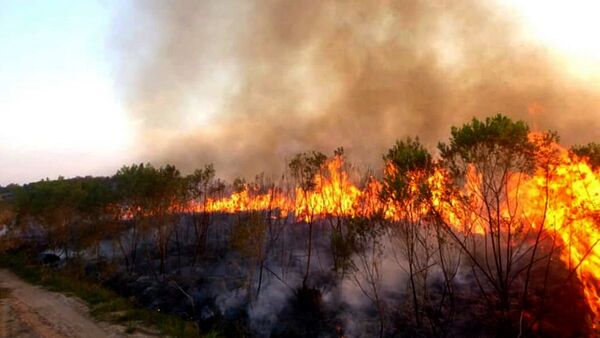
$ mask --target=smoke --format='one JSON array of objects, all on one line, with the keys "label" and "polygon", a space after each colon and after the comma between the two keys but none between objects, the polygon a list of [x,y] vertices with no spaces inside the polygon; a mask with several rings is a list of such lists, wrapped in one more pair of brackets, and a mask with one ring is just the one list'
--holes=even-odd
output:
[{"label": "smoke", "polygon": [[557,130],[566,144],[582,143],[598,139],[600,96],[597,88],[589,88],[566,72],[564,61],[527,37],[514,14],[506,7],[472,0],[450,1],[284,1],[186,0],[166,2],[157,1],[136,1],[117,18],[118,77],[128,108],[140,123],[145,154],[153,161],[168,161],[188,169],[213,161],[220,176],[251,175],[264,171],[280,172],[286,158],[298,152],[314,149],[329,152],[343,145],[353,161],[375,167],[380,165],[381,155],[396,139],[417,135],[430,147],[447,138],[450,126],[462,124],[474,116],[483,117],[499,113],[526,120],[533,128]]}]

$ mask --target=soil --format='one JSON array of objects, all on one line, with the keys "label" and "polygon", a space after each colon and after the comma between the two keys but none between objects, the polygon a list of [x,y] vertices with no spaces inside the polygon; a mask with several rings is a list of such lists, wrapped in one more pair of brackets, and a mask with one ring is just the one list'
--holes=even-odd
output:
[{"label": "soil", "polygon": [[79,299],[43,289],[24,282],[8,270],[0,269],[0,338],[37,337],[50,338],[63,337],[157,337],[153,335],[136,331],[130,334],[126,333],[126,328],[122,326],[96,321],[89,314],[89,310],[85,303]]}]

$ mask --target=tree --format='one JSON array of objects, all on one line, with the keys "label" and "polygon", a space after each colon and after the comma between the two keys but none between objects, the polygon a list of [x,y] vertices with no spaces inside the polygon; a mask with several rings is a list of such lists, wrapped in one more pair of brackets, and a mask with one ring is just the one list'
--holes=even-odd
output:
[{"label": "tree", "polygon": [[67,261],[69,258],[71,247],[79,247],[79,243],[75,225],[75,221],[78,216],[78,207],[86,192],[81,188],[81,179],[75,179],[67,180],[60,176],[57,180],[44,180],[23,186],[17,193],[17,211],[19,218],[28,217],[32,217],[42,228],[44,235],[44,241],[52,249],[61,248]]},{"label": "tree", "polygon": [[114,178],[120,199],[121,207],[116,218],[127,220],[129,233],[125,238],[126,243],[122,242],[121,235],[116,239],[121,249],[127,266],[130,271],[135,268],[138,248],[141,240],[149,231],[153,234],[160,261],[159,271],[162,275],[165,271],[165,263],[167,256],[170,239],[173,232],[174,223],[183,207],[185,198],[183,180],[177,168],[171,165],[167,165],[158,169],[149,164],[125,166],[118,171]]},{"label": "tree", "polygon": [[305,200],[303,202],[306,206],[306,213],[305,218],[309,228],[307,248],[307,259],[306,268],[303,280],[303,287],[307,287],[307,281],[309,276],[312,252],[312,238],[314,218],[314,206],[311,206],[307,198],[309,191],[314,188],[315,183],[314,180],[315,175],[320,171],[327,158],[325,154],[315,151],[305,153],[299,153],[292,158],[288,165],[292,175],[296,180],[301,190]]},{"label": "tree", "polygon": [[[420,329],[426,329],[423,317],[427,314],[433,335],[440,335],[439,330],[443,330],[439,317],[444,317],[445,322],[450,323],[453,312],[453,281],[457,271],[460,259],[460,252],[455,252],[448,243],[445,233],[439,225],[431,211],[434,203],[432,179],[437,168],[431,155],[418,139],[409,138],[397,142],[384,156],[386,167],[384,174],[381,195],[382,202],[393,210],[393,217],[386,222],[392,244],[392,253],[399,266],[407,273],[412,297],[415,324]],[[434,305],[430,299],[428,286],[430,270],[437,266],[444,277],[444,284],[439,302],[436,307],[438,311],[431,311]]]},{"label": "tree", "polygon": [[178,169],[174,166],[168,164],[160,168],[156,168],[148,163],[121,168],[114,177],[121,200],[121,208],[125,214],[121,216],[127,218],[131,224],[126,251],[119,237],[118,240],[128,267],[135,268],[136,255],[141,238],[148,233],[152,233],[159,259],[159,274],[163,275],[166,271],[166,266],[171,238],[176,229],[181,212],[185,210],[187,199],[187,186]]},{"label": "tree", "polygon": [[344,198],[347,197],[347,189],[350,185],[348,175],[350,166],[346,160],[343,147],[338,147],[334,152],[333,163],[328,164],[328,170],[322,174],[327,184],[333,186],[334,191],[342,192],[328,197],[327,204],[332,206],[332,214],[327,216],[327,220],[330,225],[330,244],[333,261],[333,270],[343,278],[344,275],[350,267],[350,259],[353,253],[353,241],[352,234],[345,230],[345,220],[347,217],[343,210],[348,208],[344,204]]},{"label": "tree", "polygon": [[162,276],[166,271],[165,263],[168,257],[170,240],[177,227],[177,222],[185,206],[184,182],[178,169],[172,165],[166,165],[153,172],[153,175],[149,177],[153,181],[150,187],[149,193],[150,201],[150,215],[153,216],[154,226],[154,234],[160,261],[159,272]]},{"label": "tree", "polygon": [[107,236],[111,235],[117,223],[112,216],[119,207],[116,193],[112,187],[112,179],[104,177],[86,177],[81,182],[85,195],[80,201],[78,208],[81,217],[82,237],[81,239],[83,248],[94,247],[96,255],[97,262],[100,257],[100,241]]},{"label": "tree", "polygon": [[148,179],[149,175],[156,170],[149,164],[134,164],[130,166],[123,166],[114,176],[117,192],[119,199],[120,208],[116,209],[115,219],[120,220],[125,220],[126,228],[129,233],[125,236],[118,236],[116,240],[121,250],[128,271],[135,270],[138,249],[143,231],[147,226],[146,217],[149,206],[148,193],[151,184]]},{"label": "tree", "polygon": [[572,146],[571,151],[581,157],[586,157],[591,165],[595,168],[600,168],[600,143],[591,142],[585,145]]},{"label": "tree", "polygon": [[[408,274],[412,296],[415,320],[418,328],[422,327],[422,313],[427,295],[427,275],[433,260],[434,247],[432,231],[433,225],[428,219],[428,215],[422,211],[427,205],[428,192],[427,181],[433,169],[432,158],[428,151],[423,147],[417,139],[408,138],[398,142],[390,149],[384,157],[386,168],[383,182],[382,197],[383,201],[390,201],[395,214],[399,217],[388,222],[393,244],[393,251],[398,263]],[[403,260],[396,257],[399,250]]]},{"label": "tree", "polygon": [[[485,298],[499,310],[499,329],[507,335],[511,330],[510,319],[514,303],[510,298],[515,295],[512,287],[515,280],[529,273],[531,266],[537,262],[536,252],[541,236],[543,225],[538,226],[537,234],[533,234],[533,245],[530,245],[532,236],[519,207],[519,186],[533,170],[536,164],[536,155],[541,148],[529,139],[529,127],[522,121],[515,122],[501,114],[482,121],[475,119],[459,128],[453,127],[449,144],[439,143],[439,148],[444,167],[450,172],[457,193],[457,214],[461,215],[462,224],[453,224],[445,223],[445,228],[451,236],[469,258],[473,266],[473,274]],[[521,297],[527,297],[527,289]]]},{"label": "tree", "polygon": [[382,264],[384,248],[381,239],[384,230],[382,223],[373,221],[363,217],[350,218],[347,223],[348,229],[348,236],[351,240],[354,254],[350,270],[355,283],[376,309],[379,323],[379,337],[383,337],[385,332],[385,326],[386,306],[382,291],[382,287],[383,273]]},{"label": "tree", "polygon": [[213,164],[209,164],[200,169],[196,169],[193,174],[186,177],[188,188],[188,192],[192,201],[199,203],[200,209],[196,208],[192,208],[192,220],[194,229],[195,249],[193,263],[195,264],[199,256],[205,251],[207,243],[207,239],[210,223],[210,215],[206,210],[207,204],[211,196],[224,190],[225,186],[223,182],[215,178],[216,173]]},{"label": "tree", "polygon": [[[262,280],[262,264],[266,257],[265,247],[266,235],[268,224],[261,212],[254,211],[244,217],[240,217],[234,225],[229,241],[232,248],[238,252],[247,262],[249,267],[248,272],[248,296],[251,300],[252,294],[250,291],[252,279],[256,271],[257,267],[261,268],[259,280],[259,286]],[[257,289],[256,297],[259,297],[260,285]]]}]

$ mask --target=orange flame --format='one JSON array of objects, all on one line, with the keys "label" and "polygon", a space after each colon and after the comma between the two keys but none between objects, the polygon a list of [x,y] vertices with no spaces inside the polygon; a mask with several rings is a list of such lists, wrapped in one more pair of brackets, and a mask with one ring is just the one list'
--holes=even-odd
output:
[{"label": "orange flame", "polygon": [[[501,217],[508,217],[515,214],[522,218],[519,223],[534,229],[542,226],[545,232],[552,236],[556,234],[562,244],[561,258],[571,269],[575,270],[583,285],[585,297],[593,313],[595,326],[600,322],[600,230],[600,170],[593,170],[586,160],[577,157],[555,143],[549,146],[555,151],[552,160],[546,167],[539,165],[532,175],[514,175],[509,178],[509,194],[518,198],[518,210],[511,210],[514,206],[502,205]],[[282,216],[292,214],[299,219],[306,221],[327,217],[371,217],[378,214],[387,219],[396,220],[410,216],[401,214],[406,207],[390,200],[383,202],[380,195],[385,184],[371,176],[362,189],[350,181],[349,174],[343,168],[343,157],[337,156],[325,164],[322,171],[314,177],[314,188],[308,191],[296,186],[291,197],[283,194],[281,190],[271,189],[262,194],[248,186],[243,190],[221,199],[209,199],[203,204],[194,205],[193,209],[198,211],[231,213],[249,211],[278,210]],[[483,221],[456,208],[458,197],[449,193],[449,175],[441,168],[437,168],[427,177],[416,177],[424,173],[414,173],[415,177],[409,178],[408,182],[425,181],[430,193],[428,203],[418,205],[418,211],[422,216],[434,210],[455,230],[467,233],[484,234],[486,230]],[[482,178],[472,166],[468,171],[461,195],[476,205],[481,202],[471,187],[476,186]],[[415,194],[419,188],[415,184],[408,189]],[[388,164],[385,169],[389,175],[394,168]],[[534,141],[538,137],[532,133],[531,137]],[[410,199],[402,203],[415,203]]]},{"label": "orange flame", "polygon": [[593,170],[590,164],[556,144],[549,146],[555,150],[555,158],[549,163],[547,168],[539,167],[533,176],[520,188],[522,192],[520,200],[525,216],[530,222],[531,227],[544,226],[546,231],[557,234],[560,238],[564,247],[560,256],[570,269],[576,270],[583,285],[586,300],[594,315],[594,326],[597,327],[600,322],[600,206],[600,170]]}]

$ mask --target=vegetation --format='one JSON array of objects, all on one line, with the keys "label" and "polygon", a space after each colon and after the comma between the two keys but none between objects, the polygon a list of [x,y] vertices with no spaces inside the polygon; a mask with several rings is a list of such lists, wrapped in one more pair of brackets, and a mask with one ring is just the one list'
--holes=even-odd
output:
[{"label": "vegetation", "polygon": [[[294,155],[279,185],[260,175],[252,182],[239,177],[230,184],[219,179],[210,163],[186,176],[174,166],[155,167],[149,164],[126,165],[111,177],[60,178],[4,188],[2,192],[14,195],[13,201],[0,203],[0,225],[9,230],[0,239],[1,263],[28,281],[87,300],[97,318],[120,321],[134,331],[137,324],[152,325],[171,336],[192,336],[208,332],[210,336],[240,337],[261,336],[284,337],[390,336],[583,336],[593,334],[591,303],[585,301],[583,280],[575,279],[597,242],[584,245],[585,255],[574,255],[566,262],[560,253],[578,243],[564,240],[550,212],[558,196],[552,183],[561,156],[556,148],[557,136],[551,132],[534,136],[524,122],[498,115],[482,120],[476,119],[452,129],[448,142],[438,144],[439,155],[436,159],[416,137],[397,141],[383,156],[385,169],[380,179],[366,174],[358,186],[349,181],[350,166],[341,147],[330,158],[316,150]],[[536,212],[524,209],[522,191],[530,176],[536,175]],[[572,148],[572,153],[586,157],[592,166],[599,166],[600,145],[594,143]],[[578,202],[586,217],[597,217],[597,207],[589,212],[582,204],[595,205],[588,194],[587,200]],[[51,255],[57,262],[40,261],[39,255]],[[293,201],[286,211],[280,201]],[[577,218],[572,210],[567,217]]]},{"label": "vegetation", "polygon": [[585,145],[581,145],[572,147],[572,151],[576,154],[580,156],[588,158],[589,162],[595,167],[600,167],[600,143],[591,142]]},{"label": "vegetation", "polygon": [[[5,254],[0,255],[0,266],[9,269],[28,282],[33,284],[42,286],[50,290],[73,295],[90,304],[92,317],[128,326],[130,333],[134,333],[139,325],[156,328],[163,334],[173,337],[188,337],[199,336],[196,328],[193,323],[172,315],[157,312],[145,309],[118,295],[99,284],[88,280],[70,271],[57,271],[31,263],[23,253]],[[0,289],[0,299],[3,293]]]},{"label": "vegetation", "polygon": [[[303,196],[307,196],[309,191],[315,186],[314,178],[321,169],[327,158],[325,154],[314,151],[308,153],[301,153],[296,155],[288,164],[291,174],[296,180],[303,192]],[[307,213],[307,220],[309,231],[308,235],[307,252],[306,269],[303,280],[303,287],[306,288],[311,266],[312,252],[312,247],[314,220],[314,215],[313,206],[309,203],[307,203],[308,208]]]}]

